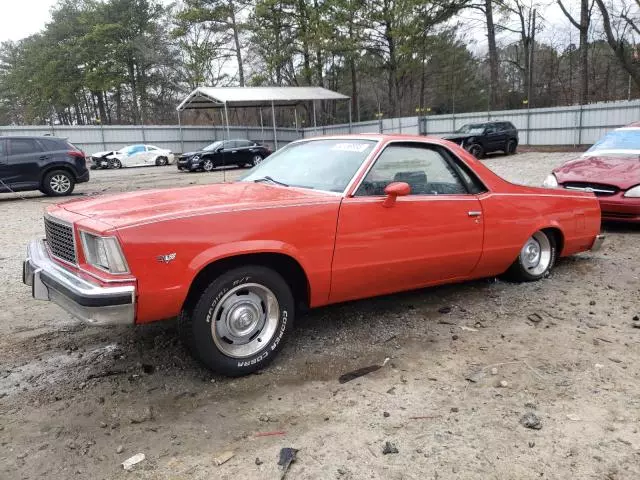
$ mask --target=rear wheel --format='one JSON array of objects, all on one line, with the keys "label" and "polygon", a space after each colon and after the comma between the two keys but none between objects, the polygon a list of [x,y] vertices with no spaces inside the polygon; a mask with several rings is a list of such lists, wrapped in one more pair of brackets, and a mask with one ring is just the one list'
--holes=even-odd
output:
[{"label": "rear wheel", "polygon": [[474,157],[478,158],[482,158],[484,155],[484,151],[483,146],[477,143],[475,143],[470,145],[467,148],[468,152],[472,154]]},{"label": "rear wheel", "polygon": [[41,191],[50,196],[61,196],[68,195],[72,193],[75,185],[75,181],[72,175],[68,172],[64,170],[55,170],[46,174],[43,180]]},{"label": "rear wheel", "polygon": [[517,144],[515,140],[511,139],[506,143],[505,152],[506,154],[511,155],[515,153],[516,153]]},{"label": "rear wheel", "polygon": [[541,230],[534,233],[525,243],[516,259],[507,272],[507,275],[515,281],[534,281],[542,278],[548,276],[556,260],[556,240],[553,234]]},{"label": "rear wheel", "polygon": [[156,166],[166,166],[168,163],[168,159],[165,157],[158,157],[155,162]]},{"label": "rear wheel", "polygon": [[292,327],[294,316],[294,301],[290,287],[276,271],[260,266],[247,266],[230,270],[212,281],[200,296],[192,312],[183,312],[180,318],[180,326],[183,339],[196,358],[211,370],[227,376],[242,376],[258,370],[269,364],[281,349],[284,339]]}]

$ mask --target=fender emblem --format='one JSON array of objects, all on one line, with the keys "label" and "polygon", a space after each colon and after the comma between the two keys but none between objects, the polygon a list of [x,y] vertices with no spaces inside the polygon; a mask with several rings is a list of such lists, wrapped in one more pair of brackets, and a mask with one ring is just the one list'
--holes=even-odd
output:
[{"label": "fender emblem", "polygon": [[156,258],[159,262],[167,264],[172,261],[176,259],[176,253],[169,253],[171,254],[161,255],[157,256]]}]

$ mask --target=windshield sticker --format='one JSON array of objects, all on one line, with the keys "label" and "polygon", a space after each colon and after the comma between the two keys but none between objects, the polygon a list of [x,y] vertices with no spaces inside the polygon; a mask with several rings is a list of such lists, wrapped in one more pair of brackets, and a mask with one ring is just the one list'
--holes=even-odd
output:
[{"label": "windshield sticker", "polygon": [[367,150],[371,145],[366,143],[338,143],[331,148],[331,150],[345,151],[350,152],[354,152],[361,153]]}]

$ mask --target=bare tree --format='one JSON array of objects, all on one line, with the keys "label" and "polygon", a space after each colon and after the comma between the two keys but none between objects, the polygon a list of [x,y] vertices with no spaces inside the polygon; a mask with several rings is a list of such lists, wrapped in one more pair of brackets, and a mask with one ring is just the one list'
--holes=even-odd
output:
[{"label": "bare tree", "polygon": [[[638,26],[640,23],[636,10],[636,15],[631,14],[633,7],[623,3],[619,12],[611,11],[611,15],[603,0],[594,0],[597,2],[602,18],[604,32],[607,42],[613,51],[620,64],[629,75],[638,88],[640,88],[640,68],[637,63],[633,63],[634,57],[634,53],[628,39],[632,32],[636,34],[640,33]],[[632,0],[636,8],[640,7],[640,0]]]},{"label": "bare tree", "polygon": [[580,19],[579,23],[570,13],[561,0],[556,0],[564,14],[575,28],[579,30],[580,66],[580,82],[581,86],[580,93],[580,104],[587,104],[589,99],[589,89],[588,44],[588,35],[591,22],[591,16],[593,5],[593,0],[581,0]]}]

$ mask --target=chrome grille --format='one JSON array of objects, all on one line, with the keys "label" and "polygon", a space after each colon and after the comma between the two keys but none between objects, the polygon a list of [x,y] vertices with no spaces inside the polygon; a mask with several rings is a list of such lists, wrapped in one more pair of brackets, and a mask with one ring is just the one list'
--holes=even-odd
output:
[{"label": "chrome grille", "polygon": [[52,254],[56,257],[70,263],[76,264],[76,252],[74,235],[72,226],[64,223],[58,222],[47,217],[44,218],[46,239]]},{"label": "chrome grille", "polygon": [[586,182],[566,182],[561,185],[567,189],[585,191],[589,191],[593,192],[596,196],[606,196],[615,195],[619,190],[616,186]]}]

